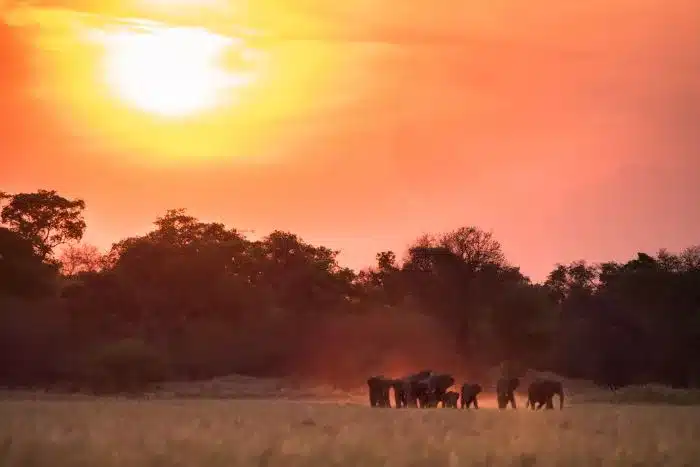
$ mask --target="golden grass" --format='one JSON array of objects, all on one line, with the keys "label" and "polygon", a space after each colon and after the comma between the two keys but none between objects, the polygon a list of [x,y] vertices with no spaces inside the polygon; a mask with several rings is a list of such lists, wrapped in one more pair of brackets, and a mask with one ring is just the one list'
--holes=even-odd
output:
[{"label": "golden grass", "polygon": [[365,406],[258,400],[131,400],[102,399],[79,401],[0,401],[0,466],[104,467],[187,466],[227,467],[240,466],[417,466],[583,466],[691,466],[700,463],[700,407],[583,405],[574,406],[561,411],[540,412],[484,409],[467,411],[448,409],[419,410],[371,409]]}]

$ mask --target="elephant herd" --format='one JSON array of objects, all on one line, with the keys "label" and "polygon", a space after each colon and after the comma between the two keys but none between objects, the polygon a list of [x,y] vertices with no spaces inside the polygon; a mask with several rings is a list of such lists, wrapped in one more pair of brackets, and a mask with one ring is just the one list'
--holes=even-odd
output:
[{"label": "elephant herd", "polygon": [[[395,379],[378,376],[370,377],[367,381],[369,392],[370,407],[391,407],[390,394],[393,390],[395,408],[414,407],[428,408],[436,407],[440,404],[446,408],[478,408],[478,395],[482,392],[482,388],[479,384],[469,383],[462,384],[459,392],[450,390],[456,381],[451,375],[424,370],[418,373]],[[560,404],[560,409],[563,409],[564,397],[563,384],[556,380],[540,379],[531,383],[528,387],[526,408],[537,409],[553,409],[553,397],[557,394]],[[496,398],[499,409],[505,409],[508,405],[516,409],[515,392],[520,383],[519,378],[500,378],[496,384]]]}]

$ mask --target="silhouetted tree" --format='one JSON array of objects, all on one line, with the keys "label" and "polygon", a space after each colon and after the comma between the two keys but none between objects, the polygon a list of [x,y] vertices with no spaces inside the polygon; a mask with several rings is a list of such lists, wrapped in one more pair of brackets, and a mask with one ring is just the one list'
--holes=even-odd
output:
[{"label": "silhouetted tree", "polygon": [[[90,245],[77,244],[85,229],[82,200],[67,200],[53,191],[2,195],[0,235],[0,384],[45,385],[67,380],[72,384],[134,390],[161,378],[194,379],[234,373],[277,376],[290,373],[343,379],[347,370],[379,374],[385,361],[425,359],[419,364],[442,366],[446,355],[455,353],[472,374],[507,360],[517,367],[546,369],[613,387],[653,381],[683,387],[700,385],[700,247],[692,246],[676,253],[661,249],[655,256],[641,252],[626,262],[589,263],[582,261],[556,265],[542,284],[534,284],[507,260],[493,234],[472,226],[418,237],[400,262],[393,251],[377,252],[375,264],[357,274],[338,263],[338,251],[309,243],[292,232],[274,231],[258,240],[249,240],[239,231],[220,223],[202,221],[183,209],[173,209],[156,218],[151,232],[116,242],[105,256]],[[60,251],[61,272],[54,255]]]},{"label": "silhouetted tree", "polygon": [[74,276],[81,273],[92,273],[99,272],[105,264],[105,260],[104,255],[100,252],[98,248],[93,245],[87,244],[70,244],[62,249],[58,257],[58,262],[61,266],[61,273],[66,276]]},{"label": "silhouetted tree", "polygon": [[31,242],[12,231],[6,228],[0,227],[0,294],[33,298],[50,293],[54,286],[56,272],[56,268],[42,262],[42,258],[35,254]]},{"label": "silhouetted tree", "polygon": [[22,193],[14,194],[0,193],[0,201],[6,202],[0,213],[0,220],[11,230],[32,243],[35,252],[43,259],[49,258],[56,246],[72,241],[78,241],[82,238],[86,225],[82,213],[85,208],[84,200],[70,200],[61,196],[55,191],[40,190],[34,193]]}]

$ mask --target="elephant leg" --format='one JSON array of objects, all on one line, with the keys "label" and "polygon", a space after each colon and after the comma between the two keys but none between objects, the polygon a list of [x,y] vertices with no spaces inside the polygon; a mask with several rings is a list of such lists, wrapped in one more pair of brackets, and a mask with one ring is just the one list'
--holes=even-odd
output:
[{"label": "elephant leg", "polygon": [[379,400],[380,398],[377,390],[375,387],[371,387],[370,389],[369,387],[369,397],[370,407],[376,407],[378,406],[380,401]]},{"label": "elephant leg", "polygon": [[497,394],[497,404],[499,409],[504,409],[506,405],[506,400],[503,394]]},{"label": "elephant leg", "polygon": [[396,407],[399,408],[405,408],[407,405],[406,397],[404,392],[403,391],[399,391],[399,398],[398,396]]},{"label": "elephant leg", "polygon": [[445,402],[446,393],[441,391],[436,391],[435,396],[435,407],[437,407],[441,404],[442,404],[442,408],[446,408],[448,406]]}]

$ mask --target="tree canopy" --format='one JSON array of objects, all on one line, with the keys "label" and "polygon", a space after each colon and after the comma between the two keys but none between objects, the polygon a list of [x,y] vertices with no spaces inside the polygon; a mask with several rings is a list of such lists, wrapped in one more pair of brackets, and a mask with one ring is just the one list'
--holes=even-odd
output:
[{"label": "tree canopy", "polygon": [[0,192],[0,202],[7,201],[0,212],[0,221],[17,234],[31,243],[37,255],[44,259],[48,258],[57,246],[76,240],[80,240],[84,233],[86,226],[82,213],[85,208],[85,202],[81,200],[70,200],[59,195],[56,191],[40,190],[34,193],[19,193],[11,195]]},{"label": "tree canopy", "polygon": [[140,367],[145,380],[168,378],[190,379],[237,373],[257,375],[293,375],[323,379],[338,384],[355,384],[369,373],[391,371],[408,361],[427,366],[449,365],[449,370],[477,373],[505,361],[615,386],[653,381],[687,388],[700,385],[700,247],[694,245],[675,253],[662,249],[654,254],[641,252],[627,261],[593,264],[583,261],[555,265],[545,281],[535,284],[507,259],[495,234],[472,225],[418,237],[402,258],[390,249],[376,253],[376,264],[357,272],[340,265],[337,250],[309,243],[292,232],[274,231],[254,241],[232,226],[201,220],[184,209],[170,209],[155,219],[150,232],[116,241],[106,253],[80,241],[86,228],[83,201],[65,198],[54,191],[40,190],[35,193],[3,194],[0,235],[0,345],[4,368],[16,368],[0,374],[0,384],[44,385],[59,381],[112,380],[125,371],[122,359]]}]

